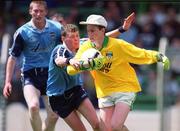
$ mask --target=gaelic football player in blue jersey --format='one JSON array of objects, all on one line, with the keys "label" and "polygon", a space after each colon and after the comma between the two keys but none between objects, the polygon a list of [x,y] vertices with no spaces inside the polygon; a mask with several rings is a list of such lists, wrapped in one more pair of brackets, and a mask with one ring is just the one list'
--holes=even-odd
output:
[{"label": "gaelic football player in blue jersey", "polygon": [[49,100],[52,110],[58,114],[74,131],[86,131],[86,129],[79,116],[76,111],[77,110],[85,117],[90,124],[94,130],[100,130],[100,129],[105,131],[101,125],[100,127],[99,121],[94,108],[87,95],[86,91],[81,87],[82,83],[81,76],[80,78],[79,74],[72,76],[71,76],[67,74],[66,69],[67,65],[75,65],[80,62],[78,61],[74,61],[70,58],[73,58],[76,52],[79,47],[79,32],[77,26],[76,26],[72,24],[68,24],[64,26],[64,30],[62,33],[62,39],[63,43],[62,45],[58,45],[53,51],[51,55],[49,66],[48,82],[47,87],[47,95],[49,96]]},{"label": "gaelic football player in blue jersey", "polygon": [[[6,78],[3,93],[6,98],[9,97],[12,91],[12,84],[11,84],[13,72],[15,65],[17,56],[18,58],[22,53],[23,57],[22,74],[22,79],[24,96],[28,106],[31,124],[34,131],[53,131],[55,127],[55,124],[58,118],[58,116],[53,112],[49,106],[48,101],[46,94],[46,89],[48,74],[48,67],[51,53],[54,48],[59,42],[61,34],[61,30],[62,26],[57,22],[47,19],[46,20],[47,10],[47,5],[45,1],[31,1],[29,9],[29,13],[32,17],[30,21],[23,25],[15,32],[14,37],[13,44],[10,50],[10,55],[8,59],[6,71]],[[41,95],[43,99],[45,104],[47,113],[47,117],[43,123],[39,113],[40,107],[39,99]]]}]

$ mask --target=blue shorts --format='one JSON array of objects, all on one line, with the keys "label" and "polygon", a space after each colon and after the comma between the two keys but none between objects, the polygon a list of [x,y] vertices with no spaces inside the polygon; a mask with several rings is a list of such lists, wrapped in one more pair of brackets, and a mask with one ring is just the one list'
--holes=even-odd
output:
[{"label": "blue shorts", "polygon": [[78,108],[84,99],[87,98],[87,94],[85,90],[80,86],[77,86],[73,87],[73,88],[66,91],[65,92],[63,95],[53,96],[49,96],[49,102],[53,111],[58,114],[61,118],[65,118],[73,111],[77,109],[78,109]]},{"label": "blue shorts", "polygon": [[22,74],[22,79],[21,79],[23,86],[24,86],[29,84],[30,85],[36,86],[34,87],[36,88],[40,91],[41,95],[46,95],[47,80],[48,78],[48,68],[34,68],[27,71],[24,71]]}]

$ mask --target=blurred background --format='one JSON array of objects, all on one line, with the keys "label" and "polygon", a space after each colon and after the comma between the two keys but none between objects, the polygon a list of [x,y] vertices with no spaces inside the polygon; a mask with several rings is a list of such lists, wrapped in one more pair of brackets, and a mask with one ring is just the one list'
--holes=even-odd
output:
[{"label": "blurred background", "polygon": [[[91,14],[100,14],[104,16],[108,23],[107,31],[117,28],[123,24],[124,19],[134,11],[136,15],[136,19],[129,30],[119,36],[118,39],[123,39],[141,48],[159,50],[160,38],[166,38],[168,46],[167,45],[166,55],[170,58],[171,64],[171,68],[168,72],[164,72],[163,84],[161,88],[157,86],[158,77],[157,64],[149,65],[133,65],[137,74],[142,88],[142,92],[138,93],[137,98],[134,104],[134,107],[127,120],[126,124],[131,131],[180,131],[180,127],[179,123],[180,119],[180,2],[161,1],[157,2],[133,2],[111,1],[94,1],[72,0],[46,0],[49,8],[48,17],[49,18],[56,14],[58,19],[60,22],[76,24],[79,28],[81,37],[87,37],[86,30],[84,27],[79,25],[79,21],[86,20],[87,16]],[[16,29],[31,19],[30,18],[28,11],[30,0],[19,1],[15,1],[0,1],[0,57],[1,55],[0,64],[0,108],[0,131],[31,131],[27,118],[26,104],[23,95],[20,79],[21,60],[19,58],[13,77],[13,91],[11,96],[8,100],[4,100],[2,93],[2,87],[3,89],[5,71],[6,57],[5,44],[9,42],[8,48],[11,47],[13,35]],[[88,73],[84,75],[85,81],[84,87],[85,86],[94,105],[97,109],[97,101],[93,81]],[[62,122],[57,125],[56,129],[66,131],[71,130]],[[43,115],[44,108],[43,103],[41,106]],[[20,121],[20,125],[13,123],[16,121]],[[63,124],[66,126],[62,129]]]}]

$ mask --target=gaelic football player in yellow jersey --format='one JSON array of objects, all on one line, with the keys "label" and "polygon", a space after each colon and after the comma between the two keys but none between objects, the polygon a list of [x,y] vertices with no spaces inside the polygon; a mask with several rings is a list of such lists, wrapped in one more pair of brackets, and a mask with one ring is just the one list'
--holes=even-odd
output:
[{"label": "gaelic football player in yellow jersey", "polygon": [[[105,58],[106,58],[102,68],[97,70],[92,70],[91,73],[94,79],[98,101],[98,105],[100,109],[100,117],[108,128],[108,131],[122,131],[122,128],[134,101],[136,96],[136,93],[141,91],[141,88],[134,70],[130,63],[137,64],[150,64],[158,62],[162,62],[165,70],[169,69],[169,59],[165,56],[156,51],[151,50],[147,50],[135,47],[134,45],[127,42],[123,40],[109,37],[105,36],[105,30],[107,26],[107,23],[103,16],[99,15],[91,15],[84,21],[79,23],[87,25],[87,31],[89,40],[85,42],[79,49],[75,57],[75,59],[81,58],[82,53],[89,48],[95,48],[99,50]],[[76,73],[80,72],[77,69],[69,67],[67,70],[69,74]]]}]

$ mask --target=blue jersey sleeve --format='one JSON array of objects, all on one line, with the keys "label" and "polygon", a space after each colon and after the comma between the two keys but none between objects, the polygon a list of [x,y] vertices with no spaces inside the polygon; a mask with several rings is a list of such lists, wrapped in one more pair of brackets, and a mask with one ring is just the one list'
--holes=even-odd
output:
[{"label": "blue jersey sleeve", "polygon": [[68,59],[73,58],[73,55],[69,53],[69,52],[63,45],[59,45],[61,46],[58,46],[58,48],[55,48],[53,52],[53,61],[55,65],[55,60],[57,57],[61,57],[68,58]]},{"label": "blue jersey sleeve", "polygon": [[60,57],[65,57],[64,52],[65,52],[65,48],[61,46],[57,46],[59,47],[54,49],[56,50],[53,51],[53,59],[54,61],[57,57],[62,56]]},{"label": "blue jersey sleeve", "polygon": [[9,52],[9,54],[15,57],[19,57],[20,56],[22,51],[24,47],[24,39],[22,37],[20,33],[16,32],[14,35],[13,45],[12,46]]}]

